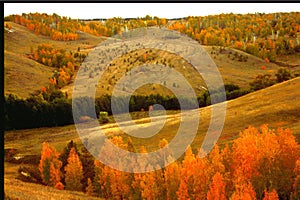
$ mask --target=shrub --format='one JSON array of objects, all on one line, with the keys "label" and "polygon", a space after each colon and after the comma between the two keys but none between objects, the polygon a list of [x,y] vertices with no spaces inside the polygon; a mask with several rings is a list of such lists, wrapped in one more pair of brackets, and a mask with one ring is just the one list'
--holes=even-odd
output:
[{"label": "shrub", "polygon": [[292,77],[290,70],[289,70],[285,68],[280,68],[275,75],[277,79],[278,84],[280,82],[281,82],[291,79]]},{"label": "shrub", "polygon": [[100,124],[104,124],[109,122],[108,113],[109,112],[104,111],[100,111],[99,116],[99,120]]},{"label": "shrub", "polygon": [[231,92],[235,90],[239,90],[241,88],[239,86],[232,84],[225,84],[224,87],[225,87],[225,91],[227,92]]},{"label": "shrub", "polygon": [[255,91],[258,90],[268,87],[274,84],[275,82],[275,81],[271,76],[270,74],[265,74],[263,75],[259,75],[251,82],[250,83],[250,88]]},{"label": "shrub", "polygon": [[296,45],[294,48],[295,52],[300,52],[300,45]]},{"label": "shrub", "polygon": [[9,161],[14,160],[14,156],[17,154],[17,150],[13,148],[7,148],[9,149],[5,149],[4,152],[4,157],[5,161]]},{"label": "shrub", "polygon": [[242,90],[238,89],[240,90],[235,90],[230,92],[226,92],[227,101],[228,100],[229,100],[237,98],[244,95],[248,94],[250,91],[246,90]]}]

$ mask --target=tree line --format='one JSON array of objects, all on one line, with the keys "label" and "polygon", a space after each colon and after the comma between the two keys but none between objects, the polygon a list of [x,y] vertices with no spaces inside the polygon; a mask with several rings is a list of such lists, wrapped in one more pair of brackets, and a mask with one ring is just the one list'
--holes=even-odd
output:
[{"label": "tree line", "polygon": [[[289,13],[273,13],[267,14],[263,13],[247,14],[227,14],[213,15],[201,17],[191,16],[178,20],[174,20],[168,28],[174,30],[181,32],[198,41],[200,44],[232,47],[246,52],[264,59],[272,61],[276,61],[276,56],[289,54],[300,51],[300,41],[299,37],[300,27],[300,12],[291,12]],[[11,21],[22,25],[37,34],[47,35],[54,40],[77,40],[79,37],[77,32],[80,31],[92,34],[98,36],[105,36],[109,37],[136,28],[155,26],[165,26],[169,20],[163,18],[153,17],[148,15],[143,18],[129,19],[123,19],[119,17],[115,17],[110,19],[98,21],[90,21],[86,22],[81,20],[62,17],[56,14],[51,15],[35,13],[31,13],[27,14],[23,13],[22,15],[12,15],[5,17],[5,21]]]},{"label": "tree line", "polygon": [[85,22],[84,20],[74,19],[68,18],[70,17],[60,16],[56,14],[49,15],[44,13],[43,14],[37,13],[24,13],[21,15],[10,15],[5,17],[5,21],[11,21],[15,23],[19,24],[25,27],[29,30],[38,35],[42,35],[50,37],[53,40],[67,41],[78,40],[79,36],[78,32],[80,31],[91,34],[97,36],[104,36],[109,37],[131,29],[144,27],[157,26],[164,26],[168,21],[164,18],[152,17],[148,15],[142,18],[130,19],[123,19],[119,17],[116,17],[99,21],[98,20]]},{"label": "tree line", "polygon": [[203,45],[213,45],[231,47],[235,48],[264,59],[268,59],[270,61],[275,61],[277,56],[291,54],[300,51],[299,33],[300,31],[300,12],[292,12],[290,13],[274,13],[266,14],[262,13],[248,14],[227,14],[213,15],[201,17],[191,16],[184,19],[186,20],[176,20],[169,28],[186,34]]},{"label": "tree line", "polygon": [[[74,122],[72,108],[72,99],[68,98],[68,94],[62,92],[55,87],[52,83],[49,87],[26,99],[20,98],[12,94],[6,95],[4,99],[4,110],[5,130],[43,127],[61,126],[75,123]],[[116,114],[121,114],[126,112],[147,111],[149,107],[155,104],[160,104],[167,110],[184,110],[200,108],[211,105],[211,98],[213,98],[216,103],[237,98],[250,92],[268,87],[276,83],[279,83],[290,79],[299,75],[297,74],[292,74],[287,68],[280,68],[275,74],[275,78],[273,78],[271,74],[259,75],[252,81],[249,84],[250,88],[246,90],[242,89],[238,86],[233,84],[224,84],[226,99],[223,95],[222,88],[216,89],[210,92],[206,91],[197,97],[197,102],[187,97],[180,97],[185,104],[182,108],[176,96],[166,96],[158,94],[152,94],[147,96],[143,95],[134,95],[129,98],[129,103],[125,101],[128,100],[127,96],[121,96],[114,98],[114,107]],[[77,113],[75,117],[77,117],[76,121],[81,120],[80,117],[88,117],[93,118],[96,116],[88,111],[95,109],[97,118],[99,118],[100,123],[108,122],[106,120],[102,121],[100,113],[105,111],[108,115],[112,115],[111,103],[112,99],[110,95],[102,95],[101,97],[97,97],[95,100],[90,97],[82,97],[74,99],[74,109],[76,109]]]},{"label": "tree line", "polygon": [[[12,94],[5,96],[4,101],[5,130],[44,127],[60,126],[74,123],[72,111],[72,99],[68,98],[67,93],[64,93],[52,87],[51,91],[43,91],[26,99],[24,99]],[[167,110],[194,109],[201,107],[207,106],[211,104],[210,99],[212,95],[216,99],[216,103],[225,100],[222,96],[219,90],[215,90],[210,95],[208,91],[198,97],[196,104],[193,99],[182,97],[183,101],[185,102],[184,107],[181,108],[177,96],[165,96],[158,94],[152,94],[148,96],[136,95],[131,96],[129,102],[129,112],[139,111],[143,110],[147,111],[149,107],[155,104],[160,104]],[[112,99],[110,95],[104,95],[95,99],[88,97],[82,97],[74,99],[74,109],[76,109],[78,113],[78,117],[82,116],[95,117],[89,111],[93,109],[93,104],[95,105],[96,117],[99,117],[100,112],[106,111],[110,115],[112,114],[111,103]],[[233,99],[248,93],[250,91],[242,90],[237,86],[230,84],[225,85],[227,100],[228,100]],[[123,96],[115,98],[115,111],[120,114],[126,112],[125,106],[127,97]]]},{"label": "tree line", "polygon": [[[84,147],[79,151],[75,143],[71,141],[62,152],[58,152],[48,143],[43,143],[39,168],[42,184],[62,189],[87,192],[87,194],[108,199],[204,199],[212,200],[216,199],[220,200],[231,199],[261,199],[265,200],[288,199],[299,199],[300,163],[299,153],[300,147],[289,129],[270,130],[267,125],[262,125],[259,130],[253,127],[249,127],[240,133],[237,139],[233,140],[232,145],[227,145],[221,150],[217,144],[207,156],[200,158],[189,146],[182,158],[163,168],[154,164],[155,158],[150,158],[143,160],[136,160],[135,157],[126,158],[128,165],[142,168],[156,170],[145,173],[131,173],[119,171],[104,165],[88,153]],[[115,136],[109,139],[113,144],[126,150],[136,152],[135,148],[130,139],[119,136]],[[167,140],[161,139],[158,145],[159,149],[169,144]],[[173,161],[171,151],[165,158]],[[147,153],[146,147],[141,147],[141,153]],[[99,155],[105,158],[113,155]],[[87,141],[85,145],[89,145]]]}]

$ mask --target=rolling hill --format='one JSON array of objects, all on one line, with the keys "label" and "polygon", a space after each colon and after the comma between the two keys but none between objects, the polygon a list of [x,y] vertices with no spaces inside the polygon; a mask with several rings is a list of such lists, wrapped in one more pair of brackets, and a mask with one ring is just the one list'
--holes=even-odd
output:
[{"label": "rolling hill", "polygon": [[[300,141],[300,90],[297,89],[300,87],[300,77],[281,83],[277,84],[265,89],[260,90],[226,102],[227,106],[226,117],[224,127],[221,136],[218,141],[219,147],[224,147],[225,144],[229,144],[237,137],[239,133],[250,125],[257,127],[263,124],[269,124],[269,128],[274,129],[280,127],[291,129],[298,142]],[[59,198],[64,195],[64,199],[84,198],[97,199],[86,196],[82,193],[67,191],[62,191],[32,183],[25,183],[16,179],[19,175],[18,170],[20,166],[31,166],[34,161],[36,167],[38,160],[36,159],[40,154],[42,146],[42,142],[47,141],[59,151],[62,151],[68,141],[72,140],[77,143],[80,149],[82,144],[79,138],[74,125],[68,125],[70,126],[10,131],[5,132],[4,139],[4,148],[7,149],[13,148],[17,150],[17,155],[21,158],[26,158],[27,162],[20,164],[5,162],[4,179],[4,188],[5,194],[13,199],[30,199],[34,196],[44,197],[51,196]],[[180,123],[180,114],[175,113],[167,116],[167,121],[165,125],[158,134],[148,139],[132,138],[135,148],[139,151],[143,144],[149,152],[156,149],[160,139],[164,138],[168,140],[172,139],[175,134]],[[188,111],[188,115],[192,116],[200,113],[201,119],[197,134],[192,144],[193,151],[198,151],[205,135],[209,123],[212,105],[196,110]],[[120,135],[126,140],[128,136],[121,132],[116,124],[112,123],[101,126],[104,132],[107,136]],[[150,118],[142,118],[134,121],[141,126],[149,126]],[[87,130],[87,134],[94,134],[94,130]],[[186,130],[187,134],[190,131]]]},{"label": "rolling hill", "polygon": [[[87,33],[79,32],[79,40],[73,41],[56,41],[52,40],[48,37],[36,35],[24,27],[11,22],[7,22],[12,26],[12,32],[5,31],[4,37],[5,43],[4,49],[5,55],[5,94],[13,93],[21,97],[27,97],[33,92],[48,84],[48,79],[53,73],[54,68],[47,67],[25,56],[31,53],[31,48],[35,49],[40,44],[50,43],[53,47],[58,49],[62,48],[72,52],[76,52],[79,46],[81,52],[87,53],[105,39],[105,37],[97,37]],[[162,51],[153,50],[151,58],[145,62],[141,61],[147,49],[128,53],[114,60],[110,70],[104,73],[98,85],[97,94],[110,94],[114,85],[122,75],[123,75],[130,69],[141,64],[162,63],[170,67],[174,67],[177,71],[183,74],[198,94],[202,92],[198,85],[203,85],[203,80],[201,76],[196,76],[197,73],[187,61],[174,54]],[[230,83],[238,85],[243,89],[247,89],[250,81],[254,79],[257,74],[262,74],[269,73],[274,74],[280,66],[274,63],[269,63],[264,60],[235,49],[227,48],[221,51],[219,47],[211,46],[202,46],[210,55],[217,66],[222,76],[224,83]],[[149,94],[153,93],[166,94],[172,94],[162,86],[153,84],[144,87],[136,91],[137,94]],[[62,92],[68,92],[70,98],[73,88],[73,83],[62,88]],[[97,69],[91,68],[86,80],[93,76],[99,75]],[[181,83],[176,80],[169,80],[166,84],[171,87],[175,83],[179,88]],[[297,71],[299,67],[291,67],[291,71]],[[245,58],[242,62],[238,60],[239,56]],[[293,63],[299,64],[297,59],[292,59]],[[162,61],[162,55],[166,60]],[[264,70],[260,66],[265,66]]]},{"label": "rolling hill", "polygon": [[[230,144],[232,140],[236,138],[240,132],[250,125],[257,127],[263,124],[269,124],[270,128],[282,127],[291,129],[298,142],[300,141],[300,113],[300,92],[298,89],[300,86],[300,77],[281,83],[277,84],[265,89],[260,90],[230,101],[226,102],[227,106],[226,117],[223,131],[217,143],[222,147],[226,144]],[[63,150],[68,141],[72,140],[80,146],[82,146],[74,125],[61,127],[45,128],[11,131],[7,131],[4,136],[5,142],[4,149],[15,148],[18,153],[17,155],[33,162],[31,158],[39,156],[41,151],[42,142],[47,141],[59,151]],[[18,199],[26,199],[37,194],[43,196],[54,196],[59,198],[61,194],[68,199],[72,199],[79,196],[88,198],[84,194],[67,191],[61,191],[32,183],[25,183],[15,179],[18,177],[18,169],[20,165],[11,163],[5,162],[5,174],[4,189],[6,195]],[[158,142],[161,138],[165,138],[170,141],[174,136],[180,123],[180,114],[174,114],[167,115],[167,121],[165,125],[158,134],[148,139],[131,138],[138,152],[143,144],[149,152],[157,149]],[[198,110],[188,111],[188,115],[192,116],[200,113],[201,119],[197,134],[192,145],[193,150],[197,151],[201,145],[210,120],[212,105]],[[116,124],[110,124],[102,125],[105,134],[109,136],[118,135],[122,136],[126,140],[128,136],[121,132]],[[143,118],[134,121],[141,126],[149,126],[150,118]],[[93,130],[87,130],[88,134],[94,134]],[[23,164],[24,167],[29,164]],[[190,131],[186,130],[187,134]],[[37,193],[34,191],[41,191]]]},{"label": "rolling hill", "polygon": [[[279,127],[290,128],[298,141],[300,141],[300,124],[299,120],[300,106],[300,92],[298,89],[300,86],[300,77],[281,83],[277,84],[265,89],[260,90],[226,102],[227,109],[225,122],[221,137],[218,143],[223,144],[228,142],[237,137],[238,133],[250,125],[257,127],[263,124],[269,124],[270,129]],[[16,148],[21,155],[38,155],[41,150],[41,143],[47,141],[53,145],[60,151],[70,139],[80,143],[74,124],[69,126],[48,128],[43,128],[22,130],[10,131],[5,132],[5,149],[10,148]],[[136,146],[145,145],[147,149],[152,150],[156,148],[157,140],[162,138],[171,139],[176,132],[180,121],[180,114],[174,114],[167,115],[167,121],[163,129],[155,136],[143,141],[143,139],[132,139]],[[200,145],[209,123],[211,109],[212,105],[198,110],[189,111],[191,116],[200,113],[201,120],[195,140],[192,146],[196,149]],[[100,126],[108,136],[117,135],[124,135],[118,128],[117,124],[112,123]],[[146,125],[150,122],[149,117],[135,120],[136,123]]]},{"label": "rolling hill", "polygon": [[88,52],[92,46],[95,46],[104,39],[85,33],[80,33],[80,39],[76,41],[62,42],[64,41],[54,41],[47,37],[39,35],[36,35],[24,27],[20,25],[10,22],[6,22],[12,26],[12,32],[5,31],[4,36],[4,55],[5,85],[5,94],[13,93],[21,97],[27,97],[36,90],[40,90],[42,86],[48,85],[50,76],[52,76],[54,68],[47,67],[27,57],[27,55],[31,53],[31,48],[36,49],[39,44],[49,44],[58,49],[65,49],[68,51],[77,51],[79,46],[83,52]]},{"label": "rolling hill", "polygon": [[[129,75],[132,79],[136,79],[136,76],[140,76],[149,71],[145,67],[145,71],[140,71],[136,74],[129,71],[139,66],[155,64],[167,66],[174,69],[185,77],[197,94],[201,94],[203,91],[200,86],[205,86],[204,80],[188,61],[175,54],[161,50],[155,49],[141,49],[124,54],[111,62],[108,70],[99,67],[101,60],[99,59],[99,63],[88,67],[87,71],[81,81],[87,83],[94,78],[99,77],[101,72],[102,74],[97,86],[96,95],[111,94],[114,87],[121,78]],[[258,74],[275,74],[280,67],[280,66],[244,52],[231,48],[225,48],[220,51],[220,47],[214,46],[202,46],[210,55],[217,67],[222,77],[225,84],[233,84],[237,85],[243,89],[249,89],[249,82],[253,81]],[[135,91],[135,94],[147,95],[152,94],[157,94],[172,95],[172,92],[164,87],[165,86],[169,88],[175,87],[180,88],[183,84],[179,80],[170,78],[165,81],[161,81],[161,85],[155,84],[146,85]],[[72,94],[73,90],[73,83],[62,88],[62,91]],[[291,68],[291,71],[295,71],[300,70],[297,68]],[[122,89],[126,92],[126,86]],[[153,71],[153,75],[157,72]]]}]

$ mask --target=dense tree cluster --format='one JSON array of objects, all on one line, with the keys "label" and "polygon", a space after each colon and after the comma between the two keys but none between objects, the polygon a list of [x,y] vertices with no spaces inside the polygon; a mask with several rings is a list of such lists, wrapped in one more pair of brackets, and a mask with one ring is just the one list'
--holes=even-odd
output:
[{"label": "dense tree cluster", "polygon": [[[4,103],[5,129],[18,129],[42,127],[46,127],[67,125],[73,123],[72,104],[72,99],[67,99],[67,93],[63,93],[51,86],[50,89],[45,88],[42,92],[37,95],[33,95],[25,100],[12,94],[5,96]],[[159,94],[146,96],[140,95],[134,95],[130,97],[129,106],[129,112],[148,110],[149,107],[155,104],[160,104],[167,110],[185,110],[194,109],[198,107],[203,107],[211,105],[211,96],[213,96],[217,103],[225,100],[219,90],[214,90],[211,94],[207,91],[202,95],[197,98],[198,103],[186,97],[181,97],[184,102],[184,106],[181,108],[177,96],[164,96]],[[106,112],[110,115],[112,114],[111,105],[111,95],[104,95],[95,99],[88,97],[82,97],[74,99],[74,107],[77,111],[79,119],[84,116],[95,117],[89,111],[94,109],[93,104],[95,105],[96,117],[98,118],[101,112]],[[250,91],[242,90],[237,86],[230,84],[225,85],[226,95],[228,100],[233,99],[248,93]],[[126,112],[125,106],[127,97],[123,96],[115,98],[115,109],[118,113],[122,113]]]},{"label": "dense tree cluster", "polygon": [[[231,199],[295,199],[299,198],[299,179],[300,147],[289,129],[284,130],[280,128],[277,131],[271,130],[264,124],[259,130],[253,127],[250,127],[241,132],[238,138],[234,140],[231,146],[227,145],[222,150],[216,144],[214,148],[206,157],[201,158],[194,153],[190,147],[186,150],[184,157],[181,161],[176,161],[162,169],[157,165],[153,164],[153,158],[150,157],[152,165],[146,157],[145,160],[136,160],[135,157],[127,158],[127,166],[133,166],[145,169],[159,169],[155,171],[144,173],[129,173],[115,170],[105,165],[89,156],[89,162],[94,162],[93,166],[85,164],[87,156],[83,156],[77,153],[72,142],[68,143],[69,153],[64,150],[62,154],[68,155],[65,175],[66,179],[66,189],[84,191],[90,195],[93,195],[108,199],[216,199],[220,200]],[[110,139],[113,144],[117,146],[134,152],[134,148],[130,139],[126,140],[119,136],[115,136]],[[57,162],[54,149],[44,142],[43,146],[41,163],[44,163],[48,157],[52,155],[52,159],[49,163]],[[166,140],[162,139],[159,143],[159,148],[169,144]],[[48,168],[44,165],[40,168],[42,177]],[[171,151],[170,152],[165,159],[173,160]],[[53,185],[60,179],[55,179],[48,185]],[[143,154],[147,152],[146,148],[142,147],[141,151]],[[72,180],[72,187],[68,187],[68,180]],[[99,155],[104,158],[108,158],[113,155]],[[83,171],[89,171],[95,172],[92,174],[88,174]],[[45,152],[45,147],[50,148],[50,150]],[[87,187],[82,187],[83,183]],[[116,162],[120,162],[117,158]],[[81,176],[71,175],[77,174]],[[78,183],[75,187],[74,183]]]},{"label": "dense tree cluster", "polygon": [[26,27],[28,29],[38,35],[42,35],[47,36],[54,40],[60,40],[65,41],[76,40],[78,39],[78,35],[76,32],[76,27],[77,21],[70,18],[64,17],[62,17],[56,14],[50,15],[43,13],[44,14],[36,13],[31,13],[27,14],[23,13],[22,15],[11,15],[6,17],[5,19],[19,24]]},{"label": "dense tree cluster", "polygon": [[56,49],[51,46],[53,45],[47,44],[40,44],[37,48],[29,57],[44,65],[56,68],[54,72],[54,73],[50,79],[50,84],[51,84],[55,87],[60,88],[65,85],[69,83],[71,79],[74,74],[75,68],[75,60],[72,55],[66,52],[66,50],[62,49]]},{"label": "dense tree cluster", "polygon": [[291,13],[276,13],[266,14],[262,13],[250,14],[227,14],[213,15],[202,17],[188,17],[183,20],[177,20],[168,28],[184,33],[198,41],[204,45],[213,45],[233,47],[264,59],[267,58],[271,61],[275,60],[277,55],[289,54],[299,50],[300,45],[299,41],[300,23],[300,12],[293,12]]},{"label": "dense tree cluster", "polygon": [[59,92],[54,92],[49,95],[45,96],[41,95],[35,96],[25,99],[18,98],[17,96],[11,94],[5,97],[4,107],[5,125],[5,129],[23,129],[30,128],[43,127],[60,126],[73,123],[72,109],[71,100],[66,99],[63,93]]},{"label": "dense tree cluster", "polygon": [[116,17],[105,20],[99,21],[94,21],[82,22],[78,24],[78,30],[98,36],[111,36],[125,32],[131,29],[144,27],[157,26],[162,26],[166,25],[167,21],[166,19],[162,18],[146,16],[146,17],[142,18],[132,19],[123,19],[119,17]]},{"label": "dense tree cluster", "polygon": [[[264,59],[266,58],[271,61],[275,60],[277,55],[290,54],[290,53],[299,52],[300,48],[299,36],[300,28],[300,12],[292,12],[290,13],[276,13],[266,14],[262,13],[248,14],[224,14],[201,17],[190,16],[179,20],[172,20],[169,27],[172,30],[176,30],[186,34],[204,45],[208,45],[227,46],[242,50],[246,52]],[[77,40],[78,36],[77,31],[81,31],[98,36],[110,36],[136,28],[154,26],[165,26],[168,21],[162,18],[147,16],[143,18],[130,19],[114,18],[104,20],[82,21],[59,16],[56,14],[51,15],[35,13],[24,14],[21,15],[10,15],[5,19],[25,26],[30,30],[38,34],[49,36],[55,40]]]},{"label": "dense tree cluster", "polygon": [[128,30],[130,29],[137,28],[155,26],[162,26],[166,25],[167,21],[166,19],[162,18],[147,16],[142,18],[132,19],[124,19],[117,17],[105,20],[99,20],[87,21],[77,20],[65,17],[62,17],[54,13],[53,15],[44,14],[36,13],[31,13],[27,14],[23,13],[22,15],[11,15],[6,17],[5,20],[14,22],[26,27],[28,29],[38,35],[44,35],[49,37],[54,40],[58,40],[67,41],[76,40],[79,38],[78,31],[84,32],[98,36],[112,36]]}]

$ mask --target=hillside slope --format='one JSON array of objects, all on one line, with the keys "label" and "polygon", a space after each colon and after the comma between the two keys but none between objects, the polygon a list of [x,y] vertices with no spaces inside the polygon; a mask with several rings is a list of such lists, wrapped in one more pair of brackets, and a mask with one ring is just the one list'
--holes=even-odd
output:
[{"label": "hillside slope", "polygon": [[[93,66],[88,66],[88,69],[82,81],[87,83],[95,77],[99,78],[96,94],[98,96],[105,94],[111,94],[114,87],[121,77],[125,77],[129,75],[133,80],[137,78],[136,76],[141,76],[144,72],[137,73],[136,75],[133,69],[136,67],[146,64],[157,64],[167,66],[173,68],[185,77],[195,91],[197,95],[201,94],[203,91],[200,86],[205,86],[203,79],[190,63],[177,55],[162,50],[152,49],[150,54],[150,49],[142,49],[125,54],[112,61],[112,62],[108,68],[104,70],[97,65]],[[280,66],[274,63],[267,62],[260,58],[238,50],[230,48],[219,52],[219,47],[207,46],[202,46],[210,55],[217,67],[225,84],[234,84],[239,86],[243,89],[249,89],[249,82],[253,81],[258,74],[275,74],[280,67]],[[161,85],[155,84],[150,84],[136,90],[136,94],[146,95],[155,94],[172,95],[171,91],[166,89],[166,87],[171,88],[175,86],[179,91],[183,84],[181,81],[175,78],[171,78],[161,82]],[[62,88],[63,92],[67,92],[71,96],[74,84],[72,83]],[[241,57],[246,60],[238,61],[239,57]],[[151,68],[145,68],[145,71],[151,71]],[[99,58],[98,65],[103,61]],[[144,58],[148,58],[150,59],[144,62]],[[154,70],[152,74],[157,73]],[[124,87],[124,91],[126,91],[126,87]],[[296,69],[290,69],[293,71]],[[100,78],[100,73],[102,74]]]},{"label": "hillside slope", "polygon": [[[286,128],[290,128],[295,136],[297,141],[300,142],[300,90],[298,89],[300,86],[300,77],[288,81],[274,85],[268,88],[257,91],[233,100],[227,101],[226,104],[226,114],[225,123],[218,143],[222,146],[227,143],[229,143],[238,136],[239,132],[251,125],[258,128],[263,124],[268,124],[271,129],[281,127]],[[176,114],[167,116],[167,122],[161,131],[156,135],[150,138],[142,139],[133,137],[131,138],[134,144],[138,147],[145,145],[149,150],[153,150],[157,149],[157,143],[161,138],[165,138],[169,141],[176,135],[179,126],[181,118],[180,114]],[[193,143],[192,146],[195,150],[200,148],[205,135],[208,128],[211,116],[211,110],[212,106],[201,108],[198,113],[194,110],[187,113],[191,118],[199,113],[200,113],[200,121],[198,131]],[[123,135],[115,125],[107,125],[107,129],[103,131],[108,135],[113,135],[117,134]],[[149,123],[150,119],[143,119],[135,121],[137,123]],[[184,130],[188,134],[190,130]],[[90,134],[93,134],[92,129]],[[124,138],[126,139],[127,135]]]},{"label": "hillside slope", "polygon": [[24,55],[5,50],[4,66],[5,74],[4,84],[5,94],[13,93],[21,97],[28,97],[30,93],[34,92],[35,90],[39,90],[42,86],[46,86],[49,82],[48,78],[52,75],[52,69],[36,62],[24,56]]},{"label": "hillside slope", "polygon": [[[269,124],[270,128],[284,127],[292,130],[298,141],[300,141],[300,89],[300,77],[293,79],[249,94],[233,100],[227,101],[226,119],[219,143],[226,143],[235,138],[240,131],[251,125],[257,127],[263,124]],[[41,150],[41,143],[47,141],[53,144],[57,149],[62,150],[65,145],[69,140],[80,141],[76,131],[74,125],[71,125],[63,127],[43,128],[12,131],[5,132],[5,148],[17,148],[21,154],[39,154]],[[157,143],[157,139],[162,138],[171,139],[176,132],[180,121],[180,114],[167,115],[167,121],[160,133],[144,141],[137,139],[133,139],[138,147],[141,141],[148,149],[156,148]],[[199,146],[208,127],[210,119],[211,106],[199,109],[199,112],[194,111],[189,111],[191,116],[200,112],[201,121],[199,126],[198,133],[195,139],[194,145]],[[107,135],[123,135],[117,127],[117,124],[112,123],[101,126]],[[135,120],[136,123],[146,125],[150,122],[149,118]],[[89,132],[93,132],[91,129]]]},{"label": "hillside slope", "polygon": [[17,199],[28,200],[50,199],[63,199],[70,200],[79,199],[100,200],[103,198],[92,197],[85,194],[81,192],[70,191],[62,190],[58,190],[52,187],[44,186],[37,184],[29,183],[25,183],[21,181],[14,179],[6,179],[5,177],[4,182],[4,187],[6,198],[13,200]]},{"label": "hillside slope", "polygon": [[[229,143],[238,136],[239,132],[250,126],[260,127],[263,124],[269,124],[269,128],[273,129],[280,127],[291,129],[298,142],[300,142],[300,89],[300,77],[282,83],[274,85],[268,88],[254,92],[239,98],[232,100],[226,102],[227,106],[225,125],[218,143],[221,147]],[[18,151],[18,155],[22,157],[33,155],[40,155],[42,146],[42,142],[47,141],[59,151],[63,150],[66,144],[71,140],[82,146],[74,125],[70,125],[63,127],[43,128],[12,131],[7,131],[4,137],[5,149],[14,148]],[[67,198],[83,197],[81,193],[62,191],[30,183],[21,182],[15,179],[18,175],[17,171],[20,165],[5,162],[5,193],[16,198],[26,199],[32,195],[52,195],[56,197],[60,197],[60,195],[66,195]],[[167,121],[163,129],[156,135],[147,139],[132,138],[133,143],[137,150],[140,150],[142,144],[150,151],[157,149],[158,142],[161,138],[165,138],[170,141],[176,133],[178,127],[180,123],[180,114],[167,115]],[[204,137],[209,123],[211,106],[196,110],[188,111],[188,115],[192,116],[200,113],[200,125],[192,146],[195,151],[199,149]],[[116,124],[107,124],[102,126],[105,134],[109,136],[116,135],[122,136],[126,140],[128,136],[120,132]],[[134,121],[143,127],[149,125],[149,118],[145,118]],[[86,134],[91,134],[95,133],[93,129],[89,129]],[[21,188],[21,192],[15,192]],[[34,191],[42,191],[38,194]],[[187,134],[189,130],[186,130]]]},{"label": "hillside slope", "polygon": [[30,93],[34,92],[35,90],[39,90],[42,86],[46,86],[49,82],[48,78],[51,76],[54,69],[43,65],[29,58],[25,55],[31,53],[31,46],[34,51],[39,44],[52,44],[54,48],[60,49],[60,48],[64,49],[68,51],[77,51],[78,47],[80,47],[82,51],[90,50],[91,46],[95,46],[103,40],[102,38],[83,33],[79,34],[80,39],[76,41],[65,42],[61,41],[54,41],[47,37],[35,34],[24,27],[14,23],[8,22],[12,27],[12,32],[5,31],[4,36],[4,53],[5,87],[5,94],[13,93],[21,97],[28,97]]},{"label": "hillside slope", "polygon": [[[28,97],[30,93],[48,84],[48,79],[52,74],[53,68],[46,67],[26,57],[26,54],[31,54],[31,49],[35,50],[39,44],[46,43],[50,43],[54,48],[58,49],[62,48],[75,53],[80,47],[80,52],[87,53],[106,38],[97,37],[83,32],[78,32],[80,38],[75,41],[54,41],[47,37],[41,35],[37,35],[20,25],[7,21],[12,27],[13,32],[9,32],[5,31],[4,37],[5,67],[5,94],[14,93],[22,97]],[[257,74],[262,74],[269,73],[274,74],[279,67],[277,64],[269,63],[264,60],[237,50],[228,48],[220,53],[219,47],[202,46],[209,53],[216,64],[222,76],[224,83],[233,83],[247,90],[249,82],[253,80]],[[143,50],[138,52],[124,55],[113,62],[111,69],[103,74],[102,81],[99,82],[97,93],[102,94],[111,93],[112,89],[120,74],[124,76],[128,69],[141,64],[137,59],[142,58],[145,51]],[[171,54],[167,54],[159,51],[153,59],[152,63],[158,62],[159,58],[164,56],[167,65],[172,66],[185,76],[196,90],[196,93],[201,93],[201,89],[199,89],[199,85],[204,85],[201,76],[195,76],[195,72],[185,60],[181,62],[179,57]],[[136,92],[140,94],[149,94],[153,93],[166,94],[170,94],[170,92],[159,85],[152,85],[145,87]],[[68,92],[70,97],[73,89],[73,83],[64,87],[63,90]],[[171,80],[166,85],[171,87],[175,83],[179,88],[181,83],[176,80]],[[248,59],[246,61],[239,62],[237,57],[234,57],[235,54]],[[90,75],[95,76],[98,74],[96,69],[92,69]],[[292,72],[299,69],[291,68]],[[267,69],[261,69],[261,66],[265,66]],[[295,61],[297,65],[299,61]],[[129,63],[132,63],[129,68]]]},{"label": "hillside slope", "polygon": [[[275,74],[280,67],[280,66],[274,63],[268,62],[260,58],[239,50],[231,48],[225,48],[227,49],[220,52],[219,47],[207,46],[202,47],[208,52],[209,52],[216,65],[217,65],[224,82],[227,83],[231,83],[239,86],[245,89],[249,88],[249,82],[253,81],[254,78],[259,74],[264,74],[268,73],[271,74]],[[242,61],[240,59],[240,57],[246,59]],[[297,69],[291,68],[292,71],[295,71]],[[261,68],[263,66],[266,68]]]}]

